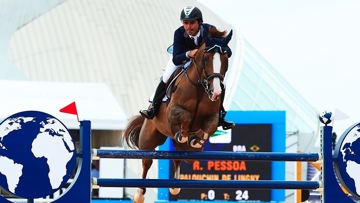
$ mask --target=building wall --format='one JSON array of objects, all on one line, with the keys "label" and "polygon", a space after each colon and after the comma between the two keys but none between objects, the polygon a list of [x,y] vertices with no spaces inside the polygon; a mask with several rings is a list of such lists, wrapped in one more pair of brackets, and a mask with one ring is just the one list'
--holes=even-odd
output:
[{"label": "building wall", "polygon": [[0,11],[1,15],[0,22],[0,45],[1,43],[0,50],[0,79],[20,79],[25,80],[29,78],[23,73],[21,69],[14,64],[9,54],[9,44],[10,40],[15,32],[19,29],[25,25],[59,4],[65,0],[44,0],[38,1],[38,4],[36,4],[32,1],[12,0],[2,0],[0,3]]}]

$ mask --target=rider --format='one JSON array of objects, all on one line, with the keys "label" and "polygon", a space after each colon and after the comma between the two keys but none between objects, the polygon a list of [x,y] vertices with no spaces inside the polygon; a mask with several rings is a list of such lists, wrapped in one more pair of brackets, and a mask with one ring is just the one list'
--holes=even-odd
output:
[{"label": "rider", "polygon": [[[173,52],[172,56],[168,62],[163,76],[155,92],[152,103],[152,108],[145,110],[140,110],[140,114],[145,117],[149,119],[153,119],[156,115],[158,111],[163,98],[165,94],[165,86],[172,74],[177,68],[182,66],[184,62],[188,61],[192,58],[194,58],[197,52],[203,38],[202,35],[202,30],[207,29],[212,25],[204,23],[200,9],[194,6],[186,6],[181,12],[180,19],[182,22],[183,26],[179,27],[174,33]],[[223,102],[225,94],[225,87],[221,97],[221,104],[219,122],[218,126],[222,126],[224,130],[233,128],[235,124],[224,119],[226,112],[223,106]],[[227,52],[229,58],[232,53],[230,48],[227,46]]]}]

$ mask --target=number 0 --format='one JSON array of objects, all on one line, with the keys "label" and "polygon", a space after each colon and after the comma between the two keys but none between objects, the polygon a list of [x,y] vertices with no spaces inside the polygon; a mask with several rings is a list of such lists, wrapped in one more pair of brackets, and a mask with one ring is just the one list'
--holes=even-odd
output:
[{"label": "number 0", "polygon": [[215,198],[215,191],[213,190],[209,190],[208,193],[208,199],[210,200],[214,200]]}]

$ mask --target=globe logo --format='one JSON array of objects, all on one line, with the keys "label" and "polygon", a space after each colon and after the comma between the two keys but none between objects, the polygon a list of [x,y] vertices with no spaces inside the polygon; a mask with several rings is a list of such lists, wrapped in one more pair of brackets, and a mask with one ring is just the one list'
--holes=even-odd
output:
[{"label": "globe logo", "polygon": [[341,183],[346,189],[349,193],[358,198],[360,198],[360,148],[360,123],[359,123],[352,126],[346,130],[337,143],[334,154],[335,162],[335,169],[339,179]]},{"label": "globe logo", "polygon": [[319,118],[320,122],[326,125],[330,124],[331,123],[333,119],[333,115],[332,112],[328,111],[326,111],[322,112],[319,116]]},{"label": "globe logo", "polygon": [[17,196],[24,198],[39,198],[52,194],[62,187],[70,179],[76,163],[76,151],[74,142],[67,128],[56,118],[48,114],[37,111],[24,111],[13,115],[2,121],[0,125],[0,185],[9,192]]}]

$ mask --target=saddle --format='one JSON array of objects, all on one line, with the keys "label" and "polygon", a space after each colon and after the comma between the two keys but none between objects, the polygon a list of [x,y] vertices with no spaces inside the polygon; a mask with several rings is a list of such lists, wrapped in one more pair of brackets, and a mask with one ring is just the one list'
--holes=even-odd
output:
[{"label": "saddle", "polygon": [[[165,95],[162,100],[164,102],[168,102],[170,98],[172,93],[174,93],[177,88],[177,86],[175,83],[176,79],[181,75],[182,75],[184,71],[186,71],[188,67],[192,64],[193,60],[194,59],[190,59],[190,61],[184,62],[180,67],[175,70],[171,76],[166,84],[166,88],[165,86],[166,91]],[[171,45],[167,48],[167,52],[170,54],[174,53],[173,52],[173,45]],[[155,91],[152,96],[148,99],[151,104],[154,97]]]},{"label": "saddle", "polygon": [[[165,86],[166,91],[165,95],[162,100],[163,102],[167,102],[171,98],[171,94],[174,93],[177,88],[177,86],[175,83],[176,79],[183,75],[183,74],[191,64],[192,64],[193,60],[191,60],[185,63],[174,71],[173,73],[166,84],[166,88]],[[148,99],[151,104],[154,97],[155,91],[152,96]],[[161,80],[163,79],[161,78],[160,78]]]}]

